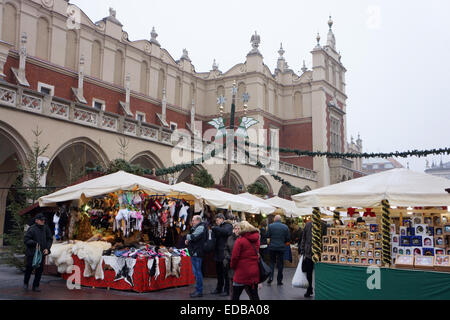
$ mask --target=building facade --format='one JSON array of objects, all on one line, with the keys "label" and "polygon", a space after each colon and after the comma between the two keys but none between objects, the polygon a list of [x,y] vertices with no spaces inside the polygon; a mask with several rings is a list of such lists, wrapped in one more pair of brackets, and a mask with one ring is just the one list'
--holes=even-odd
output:
[{"label": "building facade", "polygon": [[427,167],[425,171],[425,173],[429,174],[448,179],[450,179],[450,162],[443,163],[442,159],[439,164],[435,164],[434,160],[431,166],[429,166],[429,162],[427,160]]},{"label": "building facade", "polygon": [[[112,8],[106,18],[94,23],[81,9],[64,0],[0,0],[0,150],[0,196],[0,234],[2,233],[8,189],[16,178],[16,160],[23,164],[34,140],[32,131],[38,125],[42,132],[40,142],[49,146],[43,159],[50,166],[42,185],[64,186],[76,171],[87,166],[104,165],[121,155],[120,141],[127,141],[125,159],[149,169],[169,167],[174,164],[171,156],[175,142],[170,138],[175,129],[184,129],[191,133],[201,128],[203,133],[214,127],[207,123],[218,115],[217,97],[224,96],[227,100],[223,116],[229,116],[233,83],[237,86],[238,98],[244,93],[251,95],[247,114],[258,120],[257,129],[279,129],[279,146],[304,150],[344,152],[349,150],[346,133],[346,70],[336,49],[336,40],[332,30],[333,22],[330,17],[326,44],[322,45],[317,34],[317,44],[311,51],[313,63],[311,71],[303,65],[302,74],[296,74],[287,64],[282,46],[274,73],[265,63],[259,48],[261,37],[256,34],[251,37],[251,47],[243,62],[224,72],[220,71],[215,61],[209,72],[197,72],[186,49],[178,60],[160,44],[155,27],[150,33],[150,39],[132,41]],[[358,169],[354,162],[346,159],[330,160],[323,158],[294,157],[290,154],[280,154],[279,176],[300,188],[308,187],[312,189],[358,176]],[[263,175],[255,164],[233,164],[232,179],[234,192],[245,191],[246,186],[256,181],[265,182],[272,194],[281,194],[283,186],[269,175]],[[218,184],[223,179],[227,165],[216,159],[167,178],[175,182],[184,181],[195,169],[206,168]],[[189,161],[198,157],[206,142],[202,142],[189,152]],[[238,99],[236,118],[243,115],[243,103]],[[271,141],[268,137],[258,144],[266,144]]]},{"label": "building facade", "polygon": [[370,158],[364,160],[362,166],[362,171],[366,174],[368,175],[377,173],[389,170],[396,168],[404,168],[404,166],[396,160],[393,158],[381,159],[383,158]]}]

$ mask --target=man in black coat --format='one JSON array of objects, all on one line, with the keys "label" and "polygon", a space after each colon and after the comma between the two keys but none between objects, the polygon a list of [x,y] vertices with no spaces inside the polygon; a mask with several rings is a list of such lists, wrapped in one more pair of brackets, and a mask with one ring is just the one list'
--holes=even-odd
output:
[{"label": "man in black coat", "polygon": [[33,283],[32,290],[36,292],[40,292],[39,285],[44,266],[44,262],[45,256],[50,254],[50,250],[53,240],[52,234],[49,228],[45,223],[47,218],[42,214],[38,214],[35,219],[35,223],[28,229],[24,237],[24,242],[26,246],[26,269],[24,279],[24,289],[28,290],[29,281],[33,270],[33,260],[38,244],[42,255],[42,260],[40,265],[35,270],[35,277]]},{"label": "man in black coat", "polygon": [[290,233],[289,228],[284,223],[283,225],[281,216],[277,215],[274,219],[274,223],[270,224],[267,232],[266,237],[270,239],[270,242],[268,247],[271,263],[271,274],[269,277],[268,284],[270,284],[273,280],[275,268],[276,263],[278,271],[277,278],[277,285],[283,285],[282,279],[283,281],[284,254],[285,254],[287,244],[290,242]]},{"label": "man in black coat", "polygon": [[228,296],[230,291],[229,285],[228,276],[223,264],[225,247],[228,237],[232,234],[233,230],[233,226],[229,221],[225,221],[225,218],[223,214],[217,214],[216,217],[216,226],[212,227],[212,231],[216,240],[214,252],[214,259],[216,263],[216,270],[218,282],[215,290],[210,293],[215,294],[219,294],[223,296]]},{"label": "man in black coat", "polygon": [[190,298],[201,298],[203,295],[203,283],[202,264],[204,252],[203,248],[205,243],[208,239],[208,230],[205,224],[199,215],[193,217],[191,223],[192,227],[189,233],[186,237],[185,243],[188,247],[191,258],[192,268],[193,266],[193,272],[196,279],[196,291],[190,294]]}]

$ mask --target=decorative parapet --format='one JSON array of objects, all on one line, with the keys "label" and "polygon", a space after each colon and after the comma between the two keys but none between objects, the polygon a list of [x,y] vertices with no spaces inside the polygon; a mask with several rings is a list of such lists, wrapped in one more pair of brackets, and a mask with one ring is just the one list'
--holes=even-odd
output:
[{"label": "decorative parapet", "polygon": [[118,131],[118,119],[114,117],[103,114],[101,118],[101,128],[111,131]]},{"label": "decorative parapet", "polygon": [[123,126],[123,133],[129,135],[136,136],[137,134],[137,124],[133,122],[125,120]]},{"label": "decorative parapet", "polygon": [[53,117],[60,118],[68,120],[69,118],[69,105],[66,105],[54,102],[51,102],[50,107],[50,115]]},{"label": "decorative parapet", "polygon": [[[46,112],[44,112],[44,100],[41,94],[32,90],[26,89],[26,95],[22,88],[12,85],[3,82],[0,86],[0,107],[11,107],[16,108],[25,112],[30,112],[47,117],[60,119],[69,122],[114,132],[126,134],[137,138],[160,143],[170,146],[174,146],[171,140],[172,132],[161,127],[126,119],[120,120],[120,116],[99,110],[82,104],[70,102],[59,98],[47,96],[45,99],[46,103]],[[280,173],[300,178],[317,181],[317,172],[284,162],[279,162],[279,169]],[[183,148],[190,148],[193,152],[198,153],[208,149],[207,144],[199,139],[191,139],[191,146],[180,146]],[[265,164],[270,164],[271,158],[256,155],[258,154],[251,153],[250,165],[256,165],[256,158]],[[234,154],[234,160],[238,156]],[[246,161],[250,161],[246,155]]]},{"label": "decorative parapet", "polygon": [[21,103],[21,107],[22,107],[31,111],[41,113],[42,111],[42,99],[40,98],[31,96],[27,94],[23,94],[22,96]]},{"label": "decorative parapet", "polygon": [[5,88],[1,88],[0,86],[0,103],[15,107],[16,103],[16,92],[12,90]]},{"label": "decorative parapet", "polygon": [[98,113],[93,112],[84,110],[80,108],[74,108],[74,121],[92,126],[97,126]]}]

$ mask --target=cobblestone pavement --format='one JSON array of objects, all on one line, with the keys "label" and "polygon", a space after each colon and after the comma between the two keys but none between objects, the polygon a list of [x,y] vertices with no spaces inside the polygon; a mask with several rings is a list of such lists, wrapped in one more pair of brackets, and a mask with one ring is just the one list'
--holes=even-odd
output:
[{"label": "cobblestone pavement", "polygon": [[[71,290],[67,289],[65,281],[59,277],[51,276],[42,276],[41,285],[42,293],[36,293],[23,290],[23,274],[14,268],[0,264],[0,300],[190,300],[189,295],[194,289],[194,285],[184,287],[167,289],[156,292],[144,293],[138,293],[104,289],[98,288],[82,287],[81,290]],[[291,287],[291,280],[295,272],[294,268],[286,268],[284,271],[284,286],[277,286],[276,280],[269,286],[266,282],[259,291],[261,300],[305,300],[303,296],[306,290]],[[209,294],[215,287],[216,283],[216,279],[210,278],[204,278],[204,297],[196,300],[229,300],[229,298]],[[248,295],[244,292],[241,297],[242,300],[248,300]]]}]

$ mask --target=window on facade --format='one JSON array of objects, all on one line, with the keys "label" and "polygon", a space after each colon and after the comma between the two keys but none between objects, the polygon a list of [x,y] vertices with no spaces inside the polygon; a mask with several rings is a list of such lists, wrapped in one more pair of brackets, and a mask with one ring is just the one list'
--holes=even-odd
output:
[{"label": "window on facade", "polygon": [[54,94],[54,86],[47,84],[39,82],[38,83],[38,91],[44,94],[53,96]]},{"label": "window on facade", "polygon": [[141,121],[139,122],[144,122],[146,121],[146,117],[145,113],[140,112],[136,112],[136,120]]},{"label": "window on facade", "polygon": [[330,125],[331,152],[340,153],[341,151],[341,127],[340,120],[334,117],[331,117],[330,121],[331,127]]},{"label": "window on facade", "polygon": [[178,126],[177,123],[171,122],[170,123],[170,128],[172,131],[176,131]]},{"label": "window on facade", "polygon": [[93,105],[92,105],[95,109],[102,110],[104,111],[105,109],[105,102],[101,100],[95,99],[93,99]]}]

